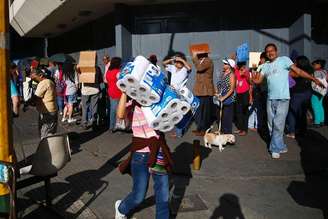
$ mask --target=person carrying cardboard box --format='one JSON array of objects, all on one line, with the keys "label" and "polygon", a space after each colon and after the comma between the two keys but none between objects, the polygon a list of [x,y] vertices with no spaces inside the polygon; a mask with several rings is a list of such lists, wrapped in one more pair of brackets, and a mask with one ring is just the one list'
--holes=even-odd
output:
[{"label": "person carrying cardboard box", "polygon": [[97,117],[98,113],[98,105],[100,89],[100,84],[102,81],[101,71],[100,71],[99,67],[96,67],[96,51],[85,51],[80,53],[80,57],[78,66],[79,80],[81,84],[81,90],[82,98],[81,96],[82,104],[82,122],[81,124],[83,129],[88,129],[91,127],[96,128]]}]

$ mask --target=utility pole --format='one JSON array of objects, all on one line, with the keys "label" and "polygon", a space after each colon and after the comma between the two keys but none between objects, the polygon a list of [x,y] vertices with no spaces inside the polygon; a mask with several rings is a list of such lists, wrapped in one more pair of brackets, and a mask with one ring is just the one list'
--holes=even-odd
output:
[{"label": "utility pole", "polygon": [[[0,0],[0,161],[13,162],[13,147],[12,143],[11,120],[11,112],[9,109],[9,99],[10,95],[9,88],[9,28],[9,15],[8,13],[9,9],[8,0]],[[0,184],[0,212],[9,212],[9,191],[4,185]]]}]

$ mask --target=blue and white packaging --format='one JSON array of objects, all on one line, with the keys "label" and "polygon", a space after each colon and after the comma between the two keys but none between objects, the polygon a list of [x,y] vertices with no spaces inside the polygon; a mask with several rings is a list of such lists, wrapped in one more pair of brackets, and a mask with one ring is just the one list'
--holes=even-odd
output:
[{"label": "blue and white packaging", "polygon": [[130,74],[131,74],[132,70],[133,72],[134,67],[134,63],[132,62],[128,62],[121,70],[119,76],[118,75],[118,80],[116,84],[119,89],[124,92],[126,92],[130,87],[130,86],[127,80],[126,76]]},{"label": "blue and white packaging", "polygon": [[152,107],[151,108],[155,116],[158,116],[159,113],[164,110],[168,112],[169,113],[171,113],[177,110],[178,106],[180,100],[178,95],[170,86],[166,86],[164,93],[159,103],[152,105]]},{"label": "blue and white packaging", "polygon": [[145,73],[141,81],[140,82],[139,90],[141,93],[148,92],[149,94],[149,101],[151,101],[151,103],[158,103],[160,100],[162,95],[163,95],[166,85],[165,78],[165,74],[162,72],[160,70],[156,65],[150,64]]},{"label": "blue and white packaging", "polygon": [[123,79],[126,75],[131,74],[132,70],[133,72],[134,67],[134,63],[132,62],[127,62],[123,68],[121,69],[118,80]]},{"label": "blue and white packaging", "polygon": [[180,95],[184,98],[185,102],[186,100],[190,105],[193,116],[195,114],[200,104],[200,99],[193,95],[193,93],[186,87],[184,87],[179,90]]}]

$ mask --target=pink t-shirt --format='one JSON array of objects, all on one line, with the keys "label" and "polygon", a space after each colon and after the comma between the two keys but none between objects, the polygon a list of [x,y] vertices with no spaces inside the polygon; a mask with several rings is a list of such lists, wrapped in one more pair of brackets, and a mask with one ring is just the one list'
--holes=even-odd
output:
[{"label": "pink t-shirt", "polygon": [[[150,138],[155,136],[155,137],[159,138],[159,136],[154,129],[153,129],[149,126],[143,113],[140,107],[139,106],[135,106],[133,115],[132,124],[133,137],[146,138]],[[146,147],[142,149],[137,151],[137,152],[141,152],[145,153],[150,152],[150,151],[149,147]]]},{"label": "pink t-shirt", "polygon": [[247,69],[243,75],[240,75],[240,71],[237,69],[235,69],[236,81],[236,91],[238,94],[247,92],[250,88],[250,86],[248,82],[249,78],[250,78],[250,74],[248,70]]}]

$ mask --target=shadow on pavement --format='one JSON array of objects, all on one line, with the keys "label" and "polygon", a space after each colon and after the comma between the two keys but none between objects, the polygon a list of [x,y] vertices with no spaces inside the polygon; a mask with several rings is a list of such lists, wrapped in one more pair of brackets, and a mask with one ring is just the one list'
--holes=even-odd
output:
[{"label": "shadow on pavement", "polygon": [[297,137],[297,142],[301,149],[300,155],[301,159],[301,163],[305,176],[305,182],[297,181],[292,181],[288,187],[287,190],[294,200],[300,205],[308,207],[313,208],[321,209],[325,218],[328,218],[328,150],[328,140],[323,136],[319,133],[313,130],[308,130],[306,134],[302,137]]},{"label": "shadow on pavement", "polygon": [[[174,163],[173,171],[170,177],[170,190],[172,194],[170,200],[170,204],[171,218],[175,218],[181,206],[182,201],[185,195],[186,189],[189,185],[192,174],[191,166],[193,161],[193,144],[186,142],[184,142],[177,146],[175,150],[172,154],[172,156]],[[141,206],[136,209],[132,214],[133,214],[151,206],[155,205],[155,196],[153,195],[144,200]],[[201,159],[202,161],[206,159],[209,155],[211,153],[210,149],[204,147],[200,147]]]},{"label": "shadow on pavement", "polygon": [[[78,218],[81,213],[108,187],[108,182],[102,179],[116,169],[118,165],[120,160],[128,153],[130,148],[130,144],[125,147],[119,152],[110,159],[98,169],[94,170],[89,170],[83,171],[67,177],[65,179],[68,183],[61,182],[51,183],[53,193],[52,194],[53,198],[57,197],[62,196],[55,204],[55,208],[60,210],[60,212],[64,214],[65,218]],[[29,197],[35,200],[35,195],[37,198],[39,193],[43,194],[43,187],[39,187],[25,193],[24,196]],[[83,206],[71,207],[75,202],[83,199]],[[67,212],[68,208],[76,210],[73,212]]]},{"label": "shadow on pavement", "polygon": [[72,154],[75,154],[81,151],[81,144],[85,143],[101,135],[109,129],[101,126],[99,129],[95,130],[86,131],[78,133],[79,132],[70,132],[68,133],[70,140],[72,152]]},{"label": "shadow on pavement", "polygon": [[214,211],[210,218],[211,219],[220,219],[218,218],[227,219],[245,219],[244,215],[243,215],[241,207],[239,202],[239,198],[235,195],[234,194],[226,193],[219,198],[219,205]]}]

